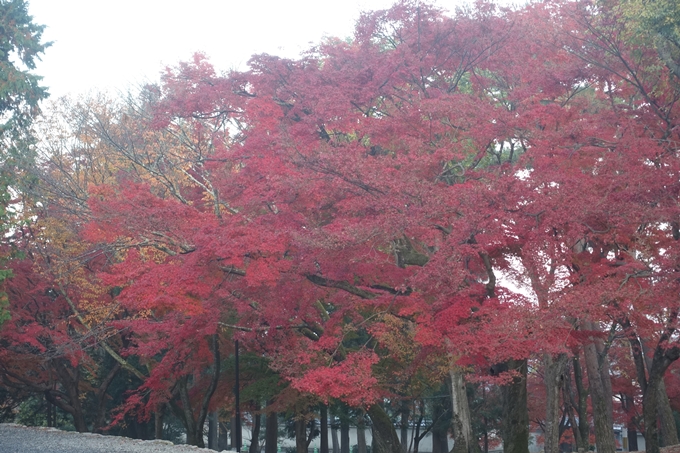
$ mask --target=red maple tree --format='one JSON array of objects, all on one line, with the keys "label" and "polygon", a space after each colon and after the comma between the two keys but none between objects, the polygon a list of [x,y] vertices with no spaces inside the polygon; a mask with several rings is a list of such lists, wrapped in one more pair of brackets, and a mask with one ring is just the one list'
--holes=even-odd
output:
[{"label": "red maple tree", "polygon": [[[202,54],[165,72],[160,85],[147,87],[136,101],[109,117],[91,109],[85,117],[94,135],[124,162],[111,180],[90,189],[88,204],[91,215],[82,237],[115,252],[99,278],[118,292],[115,298],[127,315],[113,325],[131,333],[127,355],[140,357],[149,375],[129,406],[144,404],[148,410],[172,401],[195,444],[219,376],[219,338],[239,338],[299,390],[369,408],[381,451],[398,451],[398,439],[376,403],[397,391],[384,376],[396,362],[412,376],[436,362],[432,380],[448,373],[453,390],[456,449],[475,450],[464,387],[465,373],[490,369],[504,370],[506,405],[505,450],[523,452],[528,448],[527,362],[532,356],[541,359],[546,391],[545,439],[548,452],[558,451],[561,378],[568,360],[584,351],[599,451],[614,452],[612,385],[607,356],[613,342],[625,339],[632,349],[643,400],[648,447],[653,453],[660,383],[667,368],[680,356],[677,340],[678,184],[675,148],[677,81],[649,42],[632,36],[614,2],[555,2],[530,5],[513,12],[482,1],[451,16],[420,2],[401,1],[390,9],[362,15],[351,42],[329,40],[294,60],[262,55],[252,58],[249,71],[218,76]],[[649,346],[649,363],[638,367],[643,352],[635,343]],[[394,319],[399,319],[403,335],[395,336]]]}]

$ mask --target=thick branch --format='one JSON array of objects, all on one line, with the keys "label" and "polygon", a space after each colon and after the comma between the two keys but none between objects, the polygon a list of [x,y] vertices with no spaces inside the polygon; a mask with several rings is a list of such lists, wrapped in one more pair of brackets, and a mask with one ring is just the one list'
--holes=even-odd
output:
[{"label": "thick branch", "polygon": [[220,270],[221,270],[227,273],[241,276],[245,276],[246,275],[246,271],[241,269],[239,269],[233,266],[220,266]]},{"label": "thick branch", "polygon": [[377,295],[377,294],[364,290],[353,285],[345,281],[338,281],[324,278],[317,275],[306,275],[306,278],[311,282],[319,286],[335,288],[340,289],[360,297],[364,299],[374,299]]},{"label": "thick branch", "polygon": [[247,332],[266,332],[272,329],[276,330],[295,329],[300,329],[309,327],[305,324],[300,325],[280,326],[275,326],[273,327],[269,326],[249,327],[230,324],[219,322],[218,321],[218,325],[225,328]]}]

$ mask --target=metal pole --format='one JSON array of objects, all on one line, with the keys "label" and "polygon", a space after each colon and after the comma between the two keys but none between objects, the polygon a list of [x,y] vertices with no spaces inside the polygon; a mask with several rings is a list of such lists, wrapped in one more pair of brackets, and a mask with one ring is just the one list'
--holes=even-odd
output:
[{"label": "metal pole", "polygon": [[238,340],[235,340],[235,411],[235,429],[236,451],[240,453],[242,444],[241,414],[240,409],[240,405],[239,362],[239,347]]}]

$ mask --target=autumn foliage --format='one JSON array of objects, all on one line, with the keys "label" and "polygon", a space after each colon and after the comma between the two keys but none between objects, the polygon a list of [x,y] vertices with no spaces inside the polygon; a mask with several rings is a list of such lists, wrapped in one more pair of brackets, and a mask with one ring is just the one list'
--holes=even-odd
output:
[{"label": "autumn foliage", "polygon": [[[657,418],[666,443],[675,442],[666,428],[668,396],[677,407],[677,382],[663,377],[680,354],[677,332],[680,217],[677,149],[679,82],[668,57],[628,19],[625,2],[544,2],[507,10],[486,2],[449,14],[420,2],[402,1],[387,10],[362,14],[351,41],[329,39],[293,61],[268,55],[253,56],[248,71],[219,74],[202,54],[165,71],[160,81],[127,100],[96,99],[62,106],[61,119],[46,129],[39,186],[25,198],[33,220],[22,234],[27,260],[17,261],[17,278],[9,285],[13,319],[3,328],[0,365],[5,385],[46,392],[45,365],[105,370],[107,365],[90,357],[102,345],[120,373],[130,373],[136,380],[108,421],[118,422],[131,413],[144,419],[171,409],[187,429],[188,441],[200,445],[207,411],[230,404],[221,371],[231,339],[265,360],[282,384],[325,403],[336,401],[367,410],[377,432],[382,424],[375,407],[397,399],[421,398],[448,380],[452,385],[455,444],[472,453],[481,437],[472,430],[467,398],[455,398],[456,381],[501,393],[504,407],[500,429],[506,451],[526,452],[529,422],[543,431],[547,451],[556,452],[561,439],[588,448],[592,420],[599,451],[614,452],[613,422],[646,431],[648,451],[656,449]],[[28,381],[14,360],[27,347],[39,372]],[[391,451],[392,434],[375,434],[380,450]],[[56,141],[56,125],[65,125],[69,141]],[[488,445],[490,416],[484,415],[484,439]],[[528,405],[527,385],[536,398]]]}]

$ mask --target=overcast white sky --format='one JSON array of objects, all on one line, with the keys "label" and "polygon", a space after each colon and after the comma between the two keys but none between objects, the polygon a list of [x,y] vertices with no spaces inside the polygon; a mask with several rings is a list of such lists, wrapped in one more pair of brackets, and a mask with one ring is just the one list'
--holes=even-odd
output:
[{"label": "overcast white sky", "polygon": [[[234,68],[245,69],[249,56],[259,53],[268,53],[281,56],[294,57],[326,36],[345,38],[352,35],[353,26],[361,11],[388,8],[394,0],[114,0],[28,0],[30,13],[35,23],[47,25],[43,39],[55,43],[48,49],[34,72],[44,77],[43,84],[48,87],[53,98],[68,94],[78,95],[93,90],[126,91],[130,88],[148,81],[156,81],[162,68],[190,58],[195,51],[205,52],[219,72]],[[433,3],[451,11],[467,0],[438,0]]]}]

